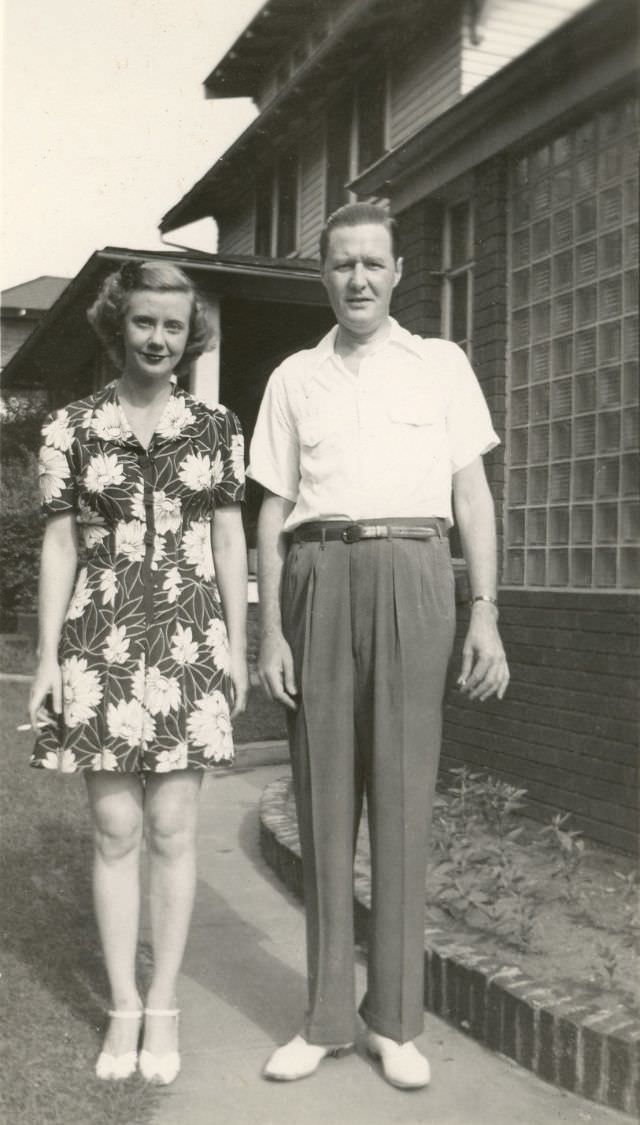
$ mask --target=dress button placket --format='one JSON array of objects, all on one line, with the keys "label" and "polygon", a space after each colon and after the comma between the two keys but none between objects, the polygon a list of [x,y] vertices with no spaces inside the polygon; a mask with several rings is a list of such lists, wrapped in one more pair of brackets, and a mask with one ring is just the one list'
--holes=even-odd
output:
[{"label": "dress button placket", "polygon": [[147,625],[151,624],[154,611],[154,585],[152,569],[155,539],[155,519],[153,493],[154,473],[154,464],[151,456],[148,451],[138,458],[143,480],[143,501],[145,516],[145,530],[144,539],[145,551],[142,566],[143,590],[143,601]]}]

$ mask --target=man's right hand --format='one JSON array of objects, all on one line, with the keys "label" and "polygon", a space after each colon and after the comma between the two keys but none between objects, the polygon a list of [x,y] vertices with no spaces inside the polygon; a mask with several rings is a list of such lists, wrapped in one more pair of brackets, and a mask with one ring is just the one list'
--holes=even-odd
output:
[{"label": "man's right hand", "polygon": [[281,703],[291,710],[296,710],[298,705],[292,652],[282,633],[274,630],[262,636],[258,664],[258,673],[261,684],[270,700]]}]

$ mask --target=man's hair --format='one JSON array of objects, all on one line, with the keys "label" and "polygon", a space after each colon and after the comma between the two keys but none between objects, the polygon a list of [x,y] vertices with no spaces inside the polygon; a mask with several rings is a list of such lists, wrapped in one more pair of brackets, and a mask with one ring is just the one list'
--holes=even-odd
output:
[{"label": "man's hair", "polygon": [[382,207],[375,204],[363,202],[357,202],[344,205],[332,213],[328,218],[321,232],[319,245],[321,262],[324,263],[327,255],[331,231],[339,227],[372,224],[382,225],[389,232],[394,261],[399,257],[399,240],[396,220]]},{"label": "man's hair", "polygon": [[184,354],[176,367],[176,375],[186,373],[193,361],[213,346],[215,339],[215,329],[212,311],[187,275],[172,263],[160,260],[151,261],[129,260],[105,279],[95,301],[87,312],[88,320],[117,367],[122,368],[124,361],[124,346],[122,338],[122,325],[131,293],[141,291],[186,293],[191,299],[191,311],[188,337]]}]

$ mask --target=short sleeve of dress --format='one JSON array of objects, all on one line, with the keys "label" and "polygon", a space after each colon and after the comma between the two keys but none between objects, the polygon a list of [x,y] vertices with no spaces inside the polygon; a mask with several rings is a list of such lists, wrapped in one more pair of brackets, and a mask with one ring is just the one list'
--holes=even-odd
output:
[{"label": "short sleeve of dress", "polygon": [[244,499],[245,485],[244,440],[242,429],[237,416],[229,410],[221,410],[216,413],[214,424],[216,428],[217,446],[214,456],[213,493],[215,506],[238,503]]},{"label": "short sleeve of dress", "polygon": [[48,415],[42,428],[42,443],[39,454],[39,486],[42,508],[45,515],[50,516],[75,511],[77,506],[77,477],[74,457],[76,442],[75,429],[71,422],[67,407]]},{"label": "short sleeve of dress", "polygon": [[499,444],[500,440],[493,427],[489,411],[479,382],[464,351],[456,345],[451,344],[452,360],[447,367],[449,394],[449,405],[447,415],[447,424],[451,469],[454,473],[468,465],[479,456],[485,454]]},{"label": "short sleeve of dress", "polygon": [[270,377],[259,411],[251,445],[248,475],[270,491],[295,503],[299,492],[300,470],[300,452],[296,429],[286,391],[283,368],[278,368]]}]

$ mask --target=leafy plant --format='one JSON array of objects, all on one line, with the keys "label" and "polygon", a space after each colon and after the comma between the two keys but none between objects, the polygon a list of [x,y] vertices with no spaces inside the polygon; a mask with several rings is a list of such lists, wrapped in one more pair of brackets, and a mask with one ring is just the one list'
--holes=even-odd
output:
[{"label": "leafy plant", "polygon": [[585,844],[580,831],[566,827],[566,823],[571,818],[569,813],[554,815],[551,824],[542,829],[542,834],[548,834],[555,849],[558,860],[558,866],[552,874],[564,879],[566,896],[569,901],[577,901],[577,894],[575,886],[575,878],[585,856]]}]

